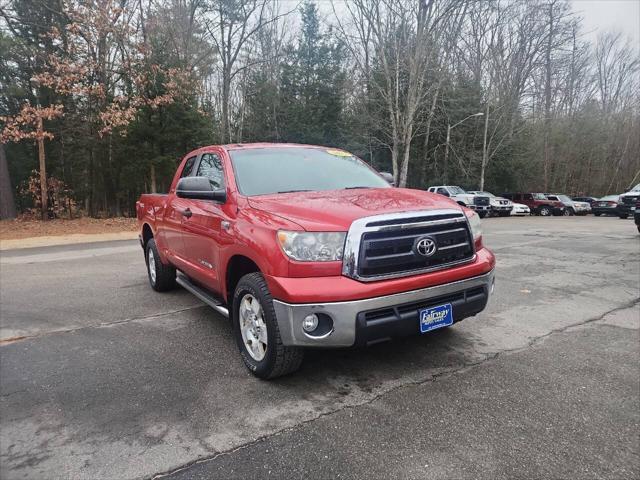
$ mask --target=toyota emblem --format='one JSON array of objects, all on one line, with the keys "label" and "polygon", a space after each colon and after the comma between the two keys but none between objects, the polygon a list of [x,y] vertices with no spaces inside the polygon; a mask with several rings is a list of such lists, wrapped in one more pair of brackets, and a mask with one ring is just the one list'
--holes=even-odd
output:
[{"label": "toyota emblem", "polygon": [[432,238],[428,237],[423,237],[416,242],[415,247],[416,252],[420,255],[425,257],[429,257],[436,253],[437,249],[437,244]]}]

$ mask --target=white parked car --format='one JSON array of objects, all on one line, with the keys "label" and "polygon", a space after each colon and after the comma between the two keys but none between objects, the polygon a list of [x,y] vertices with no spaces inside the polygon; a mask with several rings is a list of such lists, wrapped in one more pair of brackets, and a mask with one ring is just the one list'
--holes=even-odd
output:
[{"label": "white parked car", "polygon": [[513,208],[513,204],[511,200],[502,197],[498,197],[493,194],[489,192],[483,191],[468,191],[468,193],[475,195],[481,196],[485,196],[489,197],[491,210],[490,212],[492,215],[503,216],[509,216]]},{"label": "white parked car", "polygon": [[527,216],[531,214],[530,209],[527,205],[522,204],[518,203],[513,203],[513,208],[511,211],[510,215],[513,216]]},{"label": "white parked car", "polygon": [[436,193],[450,198],[459,204],[474,210],[483,218],[491,212],[490,198],[486,195],[477,195],[470,192],[467,192],[459,186],[450,186],[430,186],[427,190],[432,193]]}]

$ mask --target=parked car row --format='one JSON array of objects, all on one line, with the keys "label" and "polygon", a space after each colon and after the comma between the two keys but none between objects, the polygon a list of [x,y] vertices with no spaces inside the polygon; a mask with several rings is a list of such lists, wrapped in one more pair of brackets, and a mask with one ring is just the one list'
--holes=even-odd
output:
[{"label": "parked car row", "polygon": [[573,197],[573,201],[585,201],[590,203],[592,212],[595,216],[606,215],[618,216],[623,219],[625,219],[632,215],[636,216],[638,202],[640,202],[640,183],[629,191],[619,195],[608,195],[599,199],[591,197]]},{"label": "parked car row", "polygon": [[553,193],[527,192],[503,193],[501,197],[485,191],[466,191],[460,187],[450,185],[430,186],[427,190],[432,193],[436,193],[452,199],[461,205],[476,211],[482,219],[487,216],[513,216],[524,215],[557,216],[586,215],[592,212],[595,216],[606,215],[616,215],[622,218],[627,218],[631,215],[637,216],[637,205],[640,201],[640,183],[630,191],[621,195],[609,195],[599,199],[587,196],[575,197],[570,197],[564,194]]}]

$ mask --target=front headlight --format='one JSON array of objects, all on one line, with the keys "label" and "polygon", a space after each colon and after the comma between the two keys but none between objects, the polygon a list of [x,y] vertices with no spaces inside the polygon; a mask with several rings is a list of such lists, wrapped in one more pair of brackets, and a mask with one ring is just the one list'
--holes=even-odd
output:
[{"label": "front headlight", "polygon": [[479,216],[476,212],[472,211],[467,211],[466,213],[471,231],[474,241],[475,241],[482,236],[481,220]]},{"label": "front headlight", "polygon": [[290,258],[294,260],[311,262],[334,261],[342,261],[346,232],[307,232],[285,231],[277,231],[277,238],[280,245],[285,254]]}]

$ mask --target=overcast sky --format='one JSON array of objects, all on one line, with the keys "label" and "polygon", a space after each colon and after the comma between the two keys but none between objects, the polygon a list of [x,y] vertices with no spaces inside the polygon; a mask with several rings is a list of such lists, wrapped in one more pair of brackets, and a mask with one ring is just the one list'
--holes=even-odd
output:
[{"label": "overcast sky", "polygon": [[582,16],[584,20],[584,29],[588,39],[595,41],[599,31],[614,30],[618,30],[622,32],[631,39],[636,49],[640,49],[640,0],[572,0],[574,11]]}]

